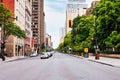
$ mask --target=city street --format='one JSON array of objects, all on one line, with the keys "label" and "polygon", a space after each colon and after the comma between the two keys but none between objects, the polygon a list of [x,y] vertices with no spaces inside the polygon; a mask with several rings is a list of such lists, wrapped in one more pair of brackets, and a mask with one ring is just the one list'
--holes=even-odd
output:
[{"label": "city street", "polygon": [[89,59],[84,59],[71,56],[67,55],[68,54],[63,54],[56,52],[53,56],[48,59],[41,59],[38,57],[33,57],[19,60],[7,62],[1,62],[0,65],[0,80],[119,80],[119,78],[120,68],[110,66],[94,62],[87,60]]}]

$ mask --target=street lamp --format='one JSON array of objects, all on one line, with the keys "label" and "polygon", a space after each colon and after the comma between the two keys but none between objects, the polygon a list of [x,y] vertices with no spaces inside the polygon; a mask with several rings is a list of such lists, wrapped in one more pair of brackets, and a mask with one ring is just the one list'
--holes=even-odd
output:
[{"label": "street lamp", "polygon": [[95,42],[94,46],[95,50],[95,59],[99,60],[97,59],[99,59],[98,48],[97,35],[96,20],[96,9],[95,8],[96,4],[96,0],[94,2],[94,25],[95,35],[94,39],[95,37]]}]

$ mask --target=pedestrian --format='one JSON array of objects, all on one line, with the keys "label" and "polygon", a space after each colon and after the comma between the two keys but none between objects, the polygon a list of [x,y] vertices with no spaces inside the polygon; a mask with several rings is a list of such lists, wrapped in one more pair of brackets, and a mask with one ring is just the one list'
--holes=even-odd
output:
[{"label": "pedestrian", "polygon": [[0,58],[2,58],[2,61],[5,61],[5,57],[3,53],[0,53]]}]

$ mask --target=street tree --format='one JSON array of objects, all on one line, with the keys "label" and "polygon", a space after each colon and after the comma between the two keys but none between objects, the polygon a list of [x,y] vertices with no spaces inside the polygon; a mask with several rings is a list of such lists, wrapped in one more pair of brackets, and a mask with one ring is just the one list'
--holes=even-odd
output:
[{"label": "street tree", "polygon": [[82,17],[78,16],[77,17],[73,19],[72,32],[71,30],[72,38],[72,46],[75,46],[75,41],[76,37],[75,39],[76,35],[76,29],[79,23],[80,23],[80,18]]},{"label": "street tree", "polygon": [[4,5],[0,3],[0,24],[2,24],[2,34],[3,38],[2,36],[3,40],[2,38],[1,49],[1,50],[4,55],[5,44],[6,42],[4,41],[8,39],[7,38],[11,35],[16,36],[19,38],[25,38],[26,36],[26,35],[25,31],[20,28],[19,26],[14,23],[13,22],[13,18],[14,20],[13,15],[9,10],[10,9],[7,9]]},{"label": "street tree", "polygon": [[72,35],[70,31],[65,37],[64,40],[63,46],[65,51],[67,51],[71,46],[72,48],[72,42],[71,44],[72,40]]},{"label": "street tree", "polygon": [[[76,36],[75,45],[76,43],[75,47],[76,45],[75,49],[77,50],[83,50],[84,47],[87,46],[90,48],[91,46],[91,39],[94,35],[94,29],[93,22],[94,24],[93,20],[93,16],[88,17],[82,16],[80,19],[80,23],[78,25],[76,29]],[[78,48],[79,49],[77,49],[77,48]]]},{"label": "street tree", "polygon": [[97,17],[96,22],[97,27],[96,25],[97,28],[97,36],[99,44],[99,46],[102,50],[104,48],[105,50],[105,46],[106,46],[104,41],[105,41],[106,38],[110,36],[110,35],[113,31],[117,31],[117,33],[120,33],[120,14],[119,16],[120,12],[120,6],[119,8],[120,4],[120,1],[118,0],[101,0],[100,2],[93,11],[93,15],[96,9],[96,19]]},{"label": "street tree", "polygon": [[111,36],[108,36],[105,40],[106,47],[110,48],[114,48],[112,49],[117,50],[115,49],[119,50],[120,46],[120,41],[119,43],[120,38],[120,34],[116,31],[111,31],[113,32],[109,35]]},{"label": "street tree", "polygon": [[6,40],[8,37],[8,36],[13,35],[18,37],[19,38],[25,38],[26,37],[25,32],[25,31],[21,29],[18,25],[12,22],[14,18],[13,17],[12,13],[2,4],[0,4],[0,11],[1,9],[0,14],[0,22],[2,25],[2,31],[4,32],[4,36]]}]

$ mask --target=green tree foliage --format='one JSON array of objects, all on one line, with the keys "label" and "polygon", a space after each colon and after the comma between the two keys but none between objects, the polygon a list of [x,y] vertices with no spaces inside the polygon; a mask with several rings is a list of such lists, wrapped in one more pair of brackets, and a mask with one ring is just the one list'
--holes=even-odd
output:
[{"label": "green tree foliage", "polygon": [[4,5],[0,3],[0,23],[3,24],[4,24],[4,17],[8,23],[9,18],[12,18],[12,14]]},{"label": "green tree foliage", "polygon": [[70,31],[65,37],[63,45],[65,48],[64,47],[65,51],[67,51],[69,47],[71,47],[72,36]]},{"label": "green tree foliage", "polygon": [[70,31],[65,37],[64,40],[64,42],[59,44],[59,46],[57,50],[59,50],[67,52],[70,47],[72,47],[72,42],[71,44],[72,40],[72,35]]},{"label": "green tree foliage", "polygon": [[39,53],[44,52],[46,50],[44,42],[41,46],[40,51],[39,49]]},{"label": "green tree foliage", "polygon": [[111,31],[113,32],[109,35],[111,36],[108,36],[105,40],[106,47],[116,47],[114,48],[119,49],[120,47],[120,41],[119,43],[120,39],[120,33],[119,35],[117,31]]},{"label": "green tree foliage", "polygon": [[5,37],[6,39],[11,35],[17,36],[19,38],[26,38],[26,35],[24,30],[20,30],[22,29],[17,25],[14,23],[11,22],[6,24]]},{"label": "green tree foliage", "polygon": [[[120,6],[119,8],[120,4],[120,1],[118,0],[101,0],[100,2],[93,11],[93,13],[95,9],[96,10],[97,24],[96,28],[97,26],[97,36],[99,43],[100,48],[101,48],[105,47],[105,43],[104,40],[110,36],[110,35],[113,31],[117,31],[118,35],[120,32],[120,14],[119,16],[120,12]],[[109,43],[110,46],[111,42],[110,42],[106,42]],[[111,45],[115,45],[114,43]],[[108,46],[107,44],[106,46]]]},{"label": "green tree foliage", "polygon": [[[16,37],[20,38],[25,38],[26,36],[25,31],[20,28],[19,26],[12,22],[13,16],[11,12],[2,4],[0,4],[0,23],[3,25],[2,30],[6,33],[5,34],[4,36],[6,40],[10,35],[18,36]],[[5,30],[6,31],[4,31],[4,30]]]},{"label": "green tree foliage", "polygon": [[[92,39],[94,35],[94,31],[93,20],[93,16],[87,18],[87,17],[82,16],[80,19],[80,23],[78,25],[76,29],[76,33],[78,33],[76,35],[75,46],[78,46],[74,48],[77,50],[82,50],[83,50],[84,46],[88,46],[90,49],[91,45],[91,37]],[[77,49],[77,48],[78,48],[79,49]]]},{"label": "green tree foliage", "polygon": [[79,23],[80,23],[80,18],[82,17],[78,16],[73,20],[72,31],[71,30],[72,38],[72,45],[75,45],[75,40],[76,38],[75,39],[77,32],[76,34],[76,29]]},{"label": "green tree foliage", "polygon": [[[83,50],[84,46],[88,46],[90,50],[91,49],[93,48],[93,45],[91,45],[91,39],[97,38],[98,43],[99,47],[101,50],[105,50],[107,46],[108,47],[113,47],[118,50],[120,49],[120,1],[118,0],[101,0],[93,9],[91,13],[93,14],[89,17],[81,16],[77,16],[73,21],[72,30],[70,35],[70,33],[68,34],[67,35],[64,40],[64,44],[60,44],[61,47],[63,48],[69,46],[73,47],[72,48],[72,50],[76,51]],[[71,34],[71,38],[70,36]]]}]

